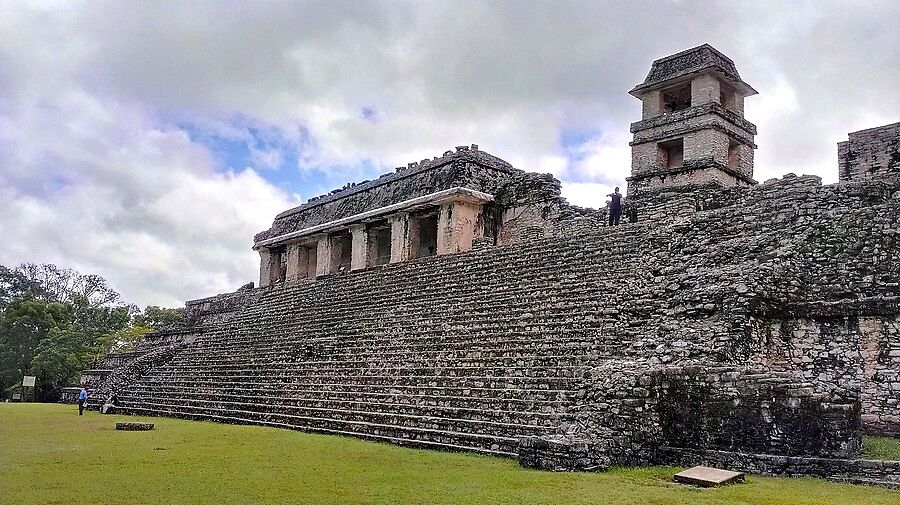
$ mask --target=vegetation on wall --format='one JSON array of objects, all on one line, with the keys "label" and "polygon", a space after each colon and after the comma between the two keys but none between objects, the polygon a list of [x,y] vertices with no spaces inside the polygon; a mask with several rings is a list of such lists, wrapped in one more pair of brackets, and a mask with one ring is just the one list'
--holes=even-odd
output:
[{"label": "vegetation on wall", "polygon": [[142,311],[136,306],[123,303],[119,294],[100,276],[83,274],[71,269],[63,269],[51,264],[27,264],[12,268],[0,265],[0,394],[5,397],[18,390],[24,375],[35,375],[37,379],[34,395],[37,401],[56,401],[62,387],[76,383],[80,371],[93,365],[109,352],[130,350],[150,332],[177,321],[182,315],[184,309],[172,309],[149,306]]}]

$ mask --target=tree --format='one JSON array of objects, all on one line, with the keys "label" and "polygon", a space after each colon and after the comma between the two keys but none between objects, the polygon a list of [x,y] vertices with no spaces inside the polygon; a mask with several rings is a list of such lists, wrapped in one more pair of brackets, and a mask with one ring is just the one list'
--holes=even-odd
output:
[{"label": "tree", "polygon": [[105,355],[114,352],[126,352],[134,350],[137,344],[143,340],[146,335],[154,331],[152,327],[135,324],[127,328],[121,329],[117,331],[108,333],[102,336],[98,343],[99,352]]},{"label": "tree", "polygon": [[146,307],[142,314],[137,314],[134,318],[134,324],[149,327],[157,330],[173,324],[181,320],[184,316],[184,308],[164,308],[152,305]]},{"label": "tree", "polygon": [[39,342],[30,366],[30,373],[38,378],[40,388],[35,397],[40,401],[48,401],[58,399],[60,389],[72,383],[82,370],[86,369],[93,363],[95,356],[94,348],[85,339],[85,335],[70,328],[54,328],[49,331],[47,336]]},{"label": "tree", "polygon": [[40,285],[34,281],[28,278],[21,272],[17,270],[10,269],[0,264],[0,311],[4,310],[13,300],[28,298],[39,298],[45,295]]},{"label": "tree", "polygon": [[0,373],[2,373],[4,385],[14,384],[30,371],[32,362],[42,341],[50,335],[51,331],[63,331],[71,329],[72,311],[70,306],[56,302],[50,302],[28,299],[20,299],[12,302],[0,314]]},{"label": "tree", "polygon": [[73,383],[82,370],[90,367],[108,353],[132,350],[148,333],[175,323],[183,317],[184,310],[149,306],[142,312],[134,305],[120,303],[120,296],[101,276],[84,274],[50,264],[25,263],[13,269],[0,266],[0,392],[18,383],[26,373],[37,376],[37,399],[52,400],[59,388]]}]

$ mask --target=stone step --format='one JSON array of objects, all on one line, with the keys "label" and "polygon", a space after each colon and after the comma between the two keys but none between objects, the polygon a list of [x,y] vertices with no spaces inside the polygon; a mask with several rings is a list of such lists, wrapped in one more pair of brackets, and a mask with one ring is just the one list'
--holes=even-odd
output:
[{"label": "stone step", "polygon": [[262,390],[254,389],[251,393],[243,388],[210,388],[148,387],[138,385],[123,389],[121,394],[128,394],[140,398],[153,396],[174,397],[189,399],[207,400],[234,397],[240,397],[256,402],[288,400],[308,404],[319,402],[357,403],[364,399],[371,402],[394,405],[437,406],[464,406],[470,408],[485,410],[499,410],[517,412],[558,412],[566,399],[542,400],[525,397],[511,398],[498,398],[473,394],[469,396],[407,394],[401,392],[389,393],[381,393],[370,391],[334,391],[286,389]]},{"label": "stone step", "polygon": [[141,380],[147,384],[171,383],[185,386],[223,383],[244,384],[250,387],[266,384],[292,385],[294,386],[327,383],[339,383],[358,386],[367,385],[399,385],[468,388],[513,389],[558,389],[569,390],[577,388],[580,381],[572,378],[550,377],[525,377],[509,376],[501,377],[480,375],[458,376],[441,376],[405,375],[393,374],[389,375],[313,374],[298,376],[291,376],[289,371],[281,371],[285,376],[240,375],[236,374],[215,376],[211,375],[202,376],[182,375],[155,371]]},{"label": "stone step", "polygon": [[139,405],[124,405],[118,411],[140,415],[160,415],[196,419],[205,419],[236,424],[259,424],[296,429],[312,432],[396,441],[405,445],[438,446],[456,447],[460,450],[471,450],[484,453],[508,456],[516,456],[517,438],[414,427],[403,427],[392,425],[381,425],[376,423],[323,418],[310,418],[280,414],[237,410],[215,409],[200,410],[172,404]]},{"label": "stone step", "polygon": [[177,393],[181,391],[221,391],[239,393],[248,391],[248,387],[263,395],[289,394],[293,392],[309,395],[313,394],[328,395],[344,395],[419,396],[435,398],[456,397],[474,397],[489,401],[541,401],[564,402],[574,395],[574,391],[555,389],[468,388],[402,385],[390,384],[361,386],[354,384],[332,383],[307,384],[308,388],[299,388],[295,386],[267,383],[220,382],[201,385],[189,382],[181,386],[165,382],[142,382],[134,386],[154,391]]},{"label": "stone step", "polygon": [[519,413],[492,411],[476,411],[472,409],[460,409],[387,405],[383,407],[373,403],[356,404],[362,409],[327,407],[323,408],[305,405],[292,405],[272,402],[258,403],[247,401],[241,397],[231,397],[227,400],[188,400],[183,398],[161,397],[137,397],[124,394],[119,397],[121,405],[146,405],[174,403],[183,408],[239,410],[268,414],[273,413],[312,418],[326,418],[350,421],[362,421],[388,425],[428,427],[435,429],[466,426],[466,432],[497,434],[510,437],[526,436],[553,428],[565,417],[557,414]]},{"label": "stone step", "polygon": [[413,368],[499,368],[579,368],[586,369],[598,358],[578,355],[565,356],[527,357],[475,357],[451,359],[386,359],[378,355],[372,354],[364,358],[344,359],[283,359],[264,362],[223,363],[212,360],[198,361],[174,360],[166,366],[172,368],[177,367],[185,369],[200,367],[213,371],[268,369],[274,367],[310,367],[318,369],[327,368],[348,368],[355,369],[366,368],[376,365],[383,367],[408,369]]},{"label": "stone step", "polygon": [[498,403],[488,402],[472,405],[471,399],[430,401],[431,402],[412,402],[378,401],[366,395],[350,399],[321,399],[301,397],[250,395],[237,395],[225,393],[209,393],[189,395],[124,389],[119,396],[120,400],[127,398],[137,402],[155,398],[176,399],[187,404],[194,401],[201,405],[205,402],[214,403],[225,401],[272,405],[290,407],[299,407],[322,410],[342,410],[365,411],[376,413],[399,413],[435,417],[447,417],[471,419],[490,419],[519,416],[523,419],[531,418],[534,424],[540,424],[547,419],[558,419],[562,414],[559,404],[549,406],[542,410],[527,404],[514,410],[504,409]]},{"label": "stone step", "polygon": [[590,368],[582,366],[544,367],[512,366],[493,366],[489,367],[463,366],[447,366],[438,368],[431,366],[391,366],[359,367],[345,366],[325,367],[307,366],[303,363],[279,363],[268,366],[262,366],[237,369],[215,369],[209,368],[166,365],[158,368],[152,374],[157,378],[181,378],[185,377],[230,378],[242,377],[253,378],[273,378],[334,377],[365,377],[385,375],[429,378],[434,377],[468,377],[487,376],[501,378],[524,379],[532,378],[581,379]]}]

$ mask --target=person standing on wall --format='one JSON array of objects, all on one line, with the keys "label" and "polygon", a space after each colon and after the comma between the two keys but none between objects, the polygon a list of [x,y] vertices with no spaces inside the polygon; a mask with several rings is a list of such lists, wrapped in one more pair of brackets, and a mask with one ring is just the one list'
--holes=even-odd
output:
[{"label": "person standing on wall", "polygon": [[88,398],[88,394],[85,388],[82,388],[79,394],[78,402],[79,411],[79,415],[83,415],[83,411],[86,406],[87,398]]},{"label": "person standing on wall", "polygon": [[619,187],[616,187],[614,193],[609,194],[610,200],[608,205],[609,209],[609,226],[615,226],[619,225],[622,212],[622,195]]}]

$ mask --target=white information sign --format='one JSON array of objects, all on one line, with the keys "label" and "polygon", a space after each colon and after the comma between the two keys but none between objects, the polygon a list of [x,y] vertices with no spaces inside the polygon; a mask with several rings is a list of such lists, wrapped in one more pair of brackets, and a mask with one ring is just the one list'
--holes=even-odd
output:
[{"label": "white information sign", "polygon": [[36,377],[34,376],[24,376],[22,384],[25,387],[35,387],[35,383]]}]

